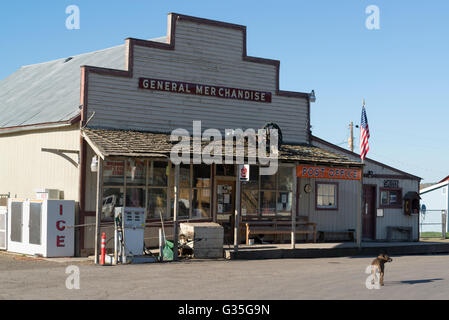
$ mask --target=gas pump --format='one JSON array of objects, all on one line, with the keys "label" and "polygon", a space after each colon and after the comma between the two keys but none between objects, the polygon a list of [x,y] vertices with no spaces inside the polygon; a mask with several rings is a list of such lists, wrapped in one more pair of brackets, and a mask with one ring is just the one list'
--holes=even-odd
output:
[{"label": "gas pump", "polygon": [[114,260],[117,263],[128,263],[132,262],[134,257],[144,255],[144,239],[145,217],[145,208],[116,207],[114,214],[115,229],[114,236]]}]

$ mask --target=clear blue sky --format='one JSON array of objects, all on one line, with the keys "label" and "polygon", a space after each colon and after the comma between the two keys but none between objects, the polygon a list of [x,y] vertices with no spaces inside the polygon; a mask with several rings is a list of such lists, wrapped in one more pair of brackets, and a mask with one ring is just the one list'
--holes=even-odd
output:
[{"label": "clear blue sky", "polygon": [[[199,1],[137,1],[74,0],[70,1],[4,1],[0,6],[0,34],[2,41],[0,53],[0,79],[4,78],[23,65],[33,64],[122,44],[127,36],[146,39],[166,35],[167,13],[173,12],[246,25],[248,30],[248,55],[281,60],[280,89],[308,92],[315,88],[318,103],[312,104],[312,129],[314,135],[345,147],[349,122],[360,123],[362,97],[366,99],[368,119],[371,133],[369,157],[419,176],[426,182],[433,182],[449,175],[449,0],[416,1],[387,0],[243,1]],[[65,27],[66,7],[72,4],[78,5],[81,12],[81,29],[69,31]],[[369,5],[377,5],[380,9],[380,30],[368,30],[365,26],[366,15],[365,8]]]}]

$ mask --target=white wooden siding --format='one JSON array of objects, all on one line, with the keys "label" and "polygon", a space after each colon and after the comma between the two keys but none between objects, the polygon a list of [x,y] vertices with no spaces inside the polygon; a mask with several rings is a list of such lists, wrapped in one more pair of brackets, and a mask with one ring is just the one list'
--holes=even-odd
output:
[{"label": "white wooden siding", "polygon": [[[418,223],[419,215],[405,215],[402,208],[388,208],[384,210],[384,217],[376,217],[376,240],[383,240],[387,239],[387,227],[390,226],[413,227],[412,238],[417,241],[419,234],[419,228]],[[419,183],[417,180],[401,179],[394,179],[399,181],[399,188],[402,188],[402,196],[404,196],[407,192],[412,191],[418,192],[419,188]],[[377,185],[376,196],[376,208],[380,207],[380,188],[383,187],[383,181],[386,179],[372,178],[364,178],[363,183]],[[408,235],[394,232],[391,239],[398,240],[406,240]]]},{"label": "white wooden siding", "polygon": [[[348,229],[357,229],[357,214],[358,210],[357,205],[358,204],[357,199],[360,195],[360,185],[359,181],[322,179],[317,179],[301,178],[299,181],[298,188],[300,195],[298,209],[298,216],[309,216],[309,221],[317,223],[317,231],[339,232],[344,231],[348,231]],[[327,182],[338,183],[338,210],[316,210],[315,201],[316,203],[316,191],[315,182]],[[304,186],[309,183],[312,187],[312,191],[308,194],[304,192]]]},{"label": "white wooden siding", "polygon": [[[281,127],[285,142],[296,143],[308,142],[308,99],[280,96],[276,96],[276,67],[272,65],[243,61],[242,57],[243,47],[243,33],[237,30],[193,23],[181,20],[176,24],[175,50],[165,50],[136,46],[134,52],[134,74],[132,79],[90,73],[88,81],[88,115],[96,113],[88,125],[92,127],[170,132],[178,127],[192,131],[192,121],[201,119],[203,129],[214,128],[221,130],[229,128],[249,128],[260,129],[267,122],[275,122]],[[264,103],[146,90],[137,88],[139,77],[146,77],[160,79],[272,92],[272,103]]]},{"label": "white wooden siding", "polygon": [[[403,213],[403,209],[389,208],[384,210],[384,217],[376,217],[376,240],[387,240],[387,226],[402,226],[413,227],[413,232],[412,236],[414,240],[418,240],[419,234],[419,225],[418,227],[419,215],[414,215],[408,216]],[[402,174],[389,168],[385,167],[366,159],[365,161],[364,172],[366,174],[370,171],[377,175],[396,175],[401,176]],[[402,179],[394,178],[396,180],[399,180],[399,187],[402,188],[402,196],[411,191],[419,193],[419,181],[411,179]],[[384,180],[388,180],[392,178],[385,179],[381,178],[371,178],[363,177],[363,184],[367,184],[376,185],[376,209],[379,208],[380,189],[383,185]],[[337,148],[333,148],[326,144],[324,144],[312,139],[312,144],[321,148],[344,155],[354,160],[358,160],[360,159],[358,155],[351,155],[342,151]],[[406,240],[406,234],[393,233],[393,240]],[[341,189],[340,192],[347,192],[346,189]]]}]

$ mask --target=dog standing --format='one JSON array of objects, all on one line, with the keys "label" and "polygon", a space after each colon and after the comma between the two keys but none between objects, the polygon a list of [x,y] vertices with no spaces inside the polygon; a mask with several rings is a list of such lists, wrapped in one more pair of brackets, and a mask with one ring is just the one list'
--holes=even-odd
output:
[{"label": "dog standing", "polygon": [[390,262],[392,262],[392,259],[386,254],[380,254],[377,258],[373,260],[371,264],[372,276],[372,282],[371,282],[373,285],[376,278],[376,273],[380,273],[379,283],[381,286],[385,286],[384,285],[383,279],[384,280],[385,263]]}]

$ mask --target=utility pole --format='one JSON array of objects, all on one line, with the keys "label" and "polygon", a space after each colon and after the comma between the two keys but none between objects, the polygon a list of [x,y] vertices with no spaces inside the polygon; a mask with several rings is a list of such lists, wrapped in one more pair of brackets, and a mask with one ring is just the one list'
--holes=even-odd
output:
[{"label": "utility pole", "polygon": [[350,131],[350,137],[348,138],[348,142],[351,152],[355,151],[354,150],[354,144],[353,127],[353,123],[352,121],[349,125]]}]

